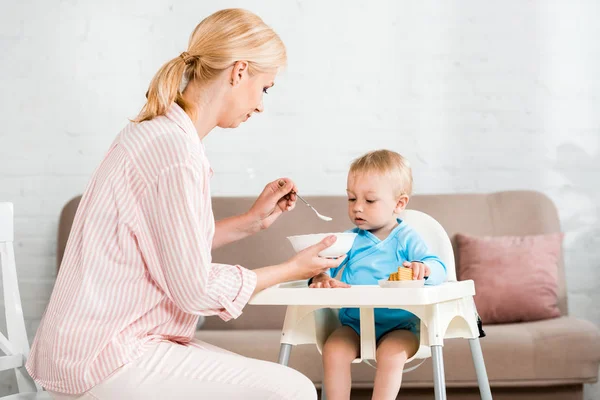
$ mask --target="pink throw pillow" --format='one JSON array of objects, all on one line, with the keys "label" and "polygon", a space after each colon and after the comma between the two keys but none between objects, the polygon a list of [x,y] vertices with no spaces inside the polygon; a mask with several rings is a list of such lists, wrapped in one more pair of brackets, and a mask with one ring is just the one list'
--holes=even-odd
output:
[{"label": "pink throw pillow", "polygon": [[457,273],[460,280],[472,279],[475,283],[475,301],[478,312],[483,322],[491,324],[541,320],[561,316],[557,304],[558,280],[558,262],[561,255],[562,233],[541,235],[523,236],[474,237],[462,234],[456,234],[458,249],[458,268]]}]

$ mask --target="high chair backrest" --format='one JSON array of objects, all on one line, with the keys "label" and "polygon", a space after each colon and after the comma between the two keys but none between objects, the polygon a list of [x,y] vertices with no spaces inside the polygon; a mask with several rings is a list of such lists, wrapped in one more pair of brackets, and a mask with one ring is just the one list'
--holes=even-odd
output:
[{"label": "high chair backrest", "polygon": [[421,236],[432,252],[440,258],[446,266],[447,270],[447,281],[456,281],[456,275],[454,254],[451,242],[445,230],[439,222],[429,215],[417,210],[405,210],[401,213],[400,218],[415,230]]},{"label": "high chair backrest", "polygon": [[31,379],[24,368],[25,361],[29,353],[29,344],[25,326],[18,284],[13,244],[14,239],[13,220],[13,203],[0,203],[0,265],[2,272],[2,279],[4,298],[4,304],[6,317],[7,337],[0,331],[0,349],[5,355],[0,357],[0,370],[15,369],[19,392],[35,392],[41,390]]}]

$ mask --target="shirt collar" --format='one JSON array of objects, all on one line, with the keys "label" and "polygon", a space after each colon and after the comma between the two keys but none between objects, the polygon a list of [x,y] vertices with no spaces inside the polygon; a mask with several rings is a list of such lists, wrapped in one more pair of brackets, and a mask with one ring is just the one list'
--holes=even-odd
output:
[{"label": "shirt collar", "polygon": [[212,177],[213,175],[213,170],[208,163],[208,159],[206,158],[204,146],[189,115],[175,102],[171,106],[165,116],[179,126],[185,133],[194,137],[198,144],[201,152],[206,160],[208,166],[209,172],[209,176]]},{"label": "shirt collar", "polygon": [[174,102],[168,110],[166,114],[166,117],[177,124],[182,130],[188,134],[194,136],[197,140],[201,142],[198,134],[194,125],[192,121],[188,115],[178,104]]},{"label": "shirt collar", "polygon": [[375,235],[369,231],[368,230],[364,230],[359,228],[359,232],[358,233],[363,235],[369,238],[374,242],[376,243],[385,242],[391,238],[395,237],[399,230],[402,229],[403,220],[399,218],[396,218],[398,225],[395,227],[393,229],[387,237],[383,240],[380,239]]}]

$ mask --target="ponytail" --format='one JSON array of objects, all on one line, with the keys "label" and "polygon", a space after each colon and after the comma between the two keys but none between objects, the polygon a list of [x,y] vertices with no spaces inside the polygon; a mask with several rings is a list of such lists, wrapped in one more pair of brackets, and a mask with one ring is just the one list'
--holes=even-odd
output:
[{"label": "ponytail", "polygon": [[182,79],[187,66],[184,57],[178,56],[163,65],[153,78],[146,94],[147,102],[134,122],[141,122],[150,120],[159,115],[165,115],[173,102],[184,103],[180,90]]}]

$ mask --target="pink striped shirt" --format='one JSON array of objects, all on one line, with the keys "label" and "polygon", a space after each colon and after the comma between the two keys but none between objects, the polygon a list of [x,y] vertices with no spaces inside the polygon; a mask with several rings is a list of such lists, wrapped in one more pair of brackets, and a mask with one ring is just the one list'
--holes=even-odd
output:
[{"label": "pink striped shirt", "polygon": [[242,267],[211,263],[211,248],[215,227],[211,204],[209,181],[212,173],[201,142],[191,120],[179,106],[174,104],[166,115],[138,124],[131,123],[119,134],[87,186],[75,217],[64,257],[50,301],[36,335],[26,367],[33,378],[48,390],[72,394],[83,393],[100,382],[121,366],[141,356],[149,343],[165,340],[188,344],[193,337],[198,315],[217,315],[226,320],[238,317],[256,287],[256,274]]}]

